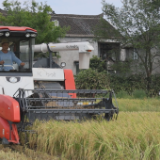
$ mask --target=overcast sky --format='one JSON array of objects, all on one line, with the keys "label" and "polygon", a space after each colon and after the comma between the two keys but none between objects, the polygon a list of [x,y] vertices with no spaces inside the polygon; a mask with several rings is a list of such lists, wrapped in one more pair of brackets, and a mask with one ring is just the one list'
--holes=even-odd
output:
[{"label": "overcast sky", "polygon": [[[97,15],[102,13],[102,0],[36,0],[36,2],[41,2],[45,3],[45,2],[49,5],[50,5],[53,10],[54,10],[56,14],[72,14],[89,15]],[[123,0],[106,0],[106,2],[111,3],[118,7],[122,6],[121,5],[121,1]],[[2,8],[3,10],[2,4],[3,0],[0,0],[0,8]],[[22,2],[26,1],[26,0],[20,0],[18,1]],[[27,1],[31,1],[32,0],[28,0]]]}]

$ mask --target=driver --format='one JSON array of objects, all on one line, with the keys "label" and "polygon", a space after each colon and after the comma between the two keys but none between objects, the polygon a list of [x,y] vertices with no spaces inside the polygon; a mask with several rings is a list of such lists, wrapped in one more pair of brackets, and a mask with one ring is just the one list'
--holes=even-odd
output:
[{"label": "driver", "polygon": [[16,62],[19,66],[23,66],[26,64],[23,62],[15,56],[15,55],[12,51],[8,51],[9,45],[13,44],[11,43],[13,42],[9,42],[6,38],[6,40],[2,40],[2,43],[1,41],[0,46],[2,46],[2,50],[0,52],[0,65],[4,65],[3,69],[2,67],[1,70],[4,69],[4,71],[8,71],[13,70],[12,65],[13,67],[13,62]]}]

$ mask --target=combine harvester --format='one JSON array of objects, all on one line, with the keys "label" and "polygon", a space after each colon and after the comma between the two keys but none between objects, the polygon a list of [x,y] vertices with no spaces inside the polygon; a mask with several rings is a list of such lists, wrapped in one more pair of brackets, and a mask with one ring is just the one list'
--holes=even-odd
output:
[{"label": "combine harvester", "polygon": [[[89,66],[89,52],[93,50],[93,47],[88,42],[72,43],[65,43],[55,44],[51,43],[47,44],[35,45],[35,38],[37,34],[37,31],[28,27],[20,27],[0,26],[0,44],[4,38],[13,43],[8,47],[14,52],[17,57],[26,64],[22,67],[15,63],[11,66],[12,69],[8,71],[4,71],[5,63],[0,68],[0,136],[3,144],[8,144],[10,143],[19,144],[19,137],[18,132],[22,131],[26,132],[25,128],[29,123],[24,121],[26,116],[32,123],[36,119],[44,119],[46,120],[52,118],[58,120],[69,120],[91,118],[97,115],[103,114],[106,120],[110,120],[114,114],[118,114],[118,108],[113,106],[112,101],[112,91],[100,90],[76,90],[73,74],[71,70],[66,70],[61,67],[52,61],[52,52],[55,52],[65,50],[79,50],[79,56],[80,68],[87,69]],[[49,52],[51,57],[40,59],[33,65],[34,52]],[[109,98],[98,98],[101,96],[107,97],[107,94]],[[65,62],[61,64],[64,66]]]}]

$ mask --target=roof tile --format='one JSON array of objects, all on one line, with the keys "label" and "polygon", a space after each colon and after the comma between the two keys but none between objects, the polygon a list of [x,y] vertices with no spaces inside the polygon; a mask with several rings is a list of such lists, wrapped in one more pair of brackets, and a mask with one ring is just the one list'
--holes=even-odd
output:
[{"label": "roof tile", "polygon": [[56,20],[59,21],[60,26],[62,27],[66,26],[70,26],[70,30],[67,33],[67,35],[79,35],[79,36],[81,35],[90,36],[88,37],[93,36],[93,30],[96,24],[98,24],[100,22],[100,18],[104,17],[103,16],[103,14],[97,15],[80,15],[64,14],[53,14],[51,15],[51,19],[52,21]]}]

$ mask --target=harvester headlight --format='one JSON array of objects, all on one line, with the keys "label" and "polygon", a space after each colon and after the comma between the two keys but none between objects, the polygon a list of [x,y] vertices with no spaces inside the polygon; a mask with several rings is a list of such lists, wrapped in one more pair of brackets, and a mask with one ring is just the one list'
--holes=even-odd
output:
[{"label": "harvester headlight", "polygon": [[36,34],[31,34],[31,37],[36,37]]},{"label": "harvester headlight", "polygon": [[5,34],[6,37],[9,37],[10,35],[9,31],[8,33],[7,31]]},{"label": "harvester headlight", "polygon": [[10,77],[9,80],[11,83],[16,83],[18,81],[16,77]]},{"label": "harvester headlight", "polygon": [[60,65],[63,69],[66,65],[66,63],[65,62],[61,62],[61,65]]},{"label": "harvester headlight", "polygon": [[30,34],[28,33],[25,35],[28,39],[30,36]]},{"label": "harvester headlight", "polygon": [[0,36],[3,36],[4,34],[5,33],[0,33]]}]

